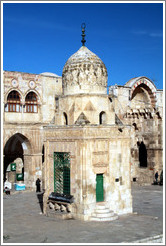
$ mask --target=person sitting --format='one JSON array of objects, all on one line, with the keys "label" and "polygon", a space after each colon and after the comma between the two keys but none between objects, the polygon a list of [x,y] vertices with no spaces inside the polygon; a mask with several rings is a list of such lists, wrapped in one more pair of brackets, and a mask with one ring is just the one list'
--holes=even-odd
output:
[{"label": "person sitting", "polygon": [[10,195],[10,191],[8,187],[6,186],[4,189],[4,191],[6,195]]}]

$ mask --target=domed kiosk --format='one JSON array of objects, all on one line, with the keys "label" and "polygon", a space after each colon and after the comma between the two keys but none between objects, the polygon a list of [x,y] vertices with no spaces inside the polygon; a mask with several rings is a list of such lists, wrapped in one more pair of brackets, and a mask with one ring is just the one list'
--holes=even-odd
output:
[{"label": "domed kiosk", "polygon": [[118,214],[128,213],[132,212],[132,203],[130,181],[130,128],[123,126],[123,129],[119,129],[119,126],[115,124],[115,114],[112,102],[107,94],[107,70],[100,58],[84,46],[85,39],[82,40],[83,45],[78,51],[69,58],[64,66],[62,75],[63,93],[59,98],[58,104],[55,114],[55,124],[45,128],[46,150],[45,176],[46,184],[46,191],[44,195],[44,213],[49,214],[50,207],[56,213],[56,208],[60,208],[60,202],[47,200],[53,192],[75,197],[73,201],[70,205],[70,210],[68,204],[63,202],[63,209],[66,208],[66,212],[70,211],[69,215],[74,218],[85,220],[110,221],[118,218]]},{"label": "domed kiosk", "polygon": [[115,115],[113,112],[113,105],[110,104],[107,93],[107,78],[108,80],[107,70],[105,65],[101,59],[84,45],[85,41],[83,36],[82,43],[82,47],[67,60],[65,64],[63,69],[62,78],[63,96],[59,100],[59,102],[61,113],[58,110],[55,121],[57,125],[66,125],[66,122],[68,125],[105,124],[114,124],[115,120]]}]

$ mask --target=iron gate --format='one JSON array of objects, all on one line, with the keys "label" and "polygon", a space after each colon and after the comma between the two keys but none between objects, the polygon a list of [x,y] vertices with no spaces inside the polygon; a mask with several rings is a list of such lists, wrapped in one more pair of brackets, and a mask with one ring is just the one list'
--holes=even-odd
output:
[{"label": "iron gate", "polygon": [[62,194],[70,195],[70,154],[66,152],[54,152],[54,192],[56,192]]}]

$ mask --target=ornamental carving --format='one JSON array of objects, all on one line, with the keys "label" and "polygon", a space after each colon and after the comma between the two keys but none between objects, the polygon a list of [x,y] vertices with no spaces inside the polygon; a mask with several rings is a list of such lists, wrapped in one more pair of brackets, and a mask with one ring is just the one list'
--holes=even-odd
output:
[{"label": "ornamental carving", "polygon": [[17,80],[15,79],[13,79],[12,82],[12,86],[16,88],[16,86],[17,88],[19,84]]},{"label": "ornamental carving", "polygon": [[95,70],[94,67],[94,65],[90,65],[90,67],[87,66],[87,70],[84,70],[84,64],[80,64],[82,65],[73,66],[69,68],[67,67],[64,69],[62,77],[63,81],[63,84],[65,87],[75,85],[83,85],[81,84],[102,86],[106,87],[107,85],[107,71],[105,67],[101,65]]},{"label": "ornamental carving", "polygon": [[107,85],[107,70],[104,64],[100,58],[92,52],[86,47],[81,47],[78,51],[69,58],[65,65],[63,69],[62,78],[64,88],[67,87],[74,86],[78,86],[78,84],[81,88],[81,85],[106,87]]}]

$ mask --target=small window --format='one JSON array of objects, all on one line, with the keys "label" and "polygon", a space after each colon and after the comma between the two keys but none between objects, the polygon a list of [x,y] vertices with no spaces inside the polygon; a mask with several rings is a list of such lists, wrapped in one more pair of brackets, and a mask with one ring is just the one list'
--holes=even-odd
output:
[{"label": "small window", "polygon": [[64,111],[63,116],[63,123],[64,125],[68,125],[68,118],[66,113]]},{"label": "small window", "polygon": [[105,124],[106,122],[106,113],[102,111],[99,115],[99,124]]},{"label": "small window", "polygon": [[33,92],[31,92],[27,94],[25,101],[25,112],[28,113],[36,113],[38,112],[37,97],[35,93]]},{"label": "small window", "polygon": [[59,107],[59,98],[57,96],[55,99],[55,105],[56,111]]},{"label": "small window", "polygon": [[7,98],[7,104],[5,106],[5,112],[21,112],[20,96],[20,95],[17,91],[14,91],[10,92]]},{"label": "small window", "polygon": [[133,123],[133,126],[135,130],[138,130],[137,124],[135,123]]}]

